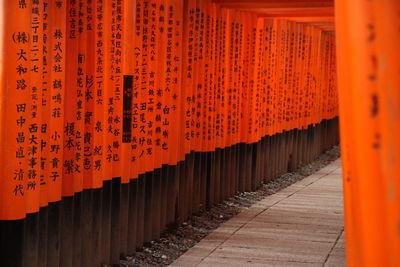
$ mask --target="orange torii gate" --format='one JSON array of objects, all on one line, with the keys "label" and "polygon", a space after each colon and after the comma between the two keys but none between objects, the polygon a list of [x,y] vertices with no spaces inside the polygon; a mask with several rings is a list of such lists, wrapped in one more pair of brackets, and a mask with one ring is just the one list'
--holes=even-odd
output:
[{"label": "orange torii gate", "polygon": [[0,156],[0,266],[97,266],[101,264],[118,263],[121,257],[134,254],[137,248],[158,237],[168,225],[180,223],[202,208],[217,204],[239,192],[254,190],[263,183],[312,160],[325,150],[337,144],[337,123],[338,107],[336,83],[335,41],[333,31],[333,1],[227,1],[195,0],[0,0],[1,26]]},{"label": "orange torii gate", "polygon": [[[366,1],[324,0],[205,0],[61,0],[15,1],[1,0],[0,124],[0,243],[2,247],[0,263],[31,266],[76,266],[95,263],[118,262],[120,255],[132,254],[137,247],[157,237],[167,224],[181,222],[200,207],[215,204],[239,191],[250,190],[286,171],[310,160],[337,141],[334,133],[338,111],[336,83],[336,53],[338,57],[339,93],[346,216],[347,261],[349,266],[397,266],[399,261],[399,189],[399,54],[396,49],[399,37],[399,3],[395,0]],[[87,258],[81,258],[81,251],[88,252]]]},{"label": "orange torii gate", "polygon": [[399,209],[400,205],[400,164],[399,160],[400,152],[400,83],[400,55],[398,48],[400,33],[400,2],[394,0],[372,1],[351,1],[337,0],[335,5],[339,87],[341,139],[345,201],[345,220],[347,261],[350,266],[398,266],[400,261]]},{"label": "orange torii gate", "polygon": [[[219,0],[226,6],[259,12],[260,9],[269,16],[285,16],[299,22],[310,22],[324,29],[335,31],[338,59],[342,158],[344,171],[343,176],[345,197],[346,257],[349,266],[398,266],[400,247],[399,222],[399,180],[400,174],[399,151],[399,111],[400,105],[399,98],[399,60],[400,54],[397,47],[400,36],[400,2],[395,0],[373,1],[348,1],[344,0],[328,1],[229,1]],[[315,18],[309,15],[313,12],[317,13],[319,8],[323,17],[314,23]],[[297,13],[303,14],[305,18],[293,18]],[[335,19],[326,15],[335,13]],[[292,11],[282,8],[287,7]],[[331,9],[335,6],[335,12]]]}]

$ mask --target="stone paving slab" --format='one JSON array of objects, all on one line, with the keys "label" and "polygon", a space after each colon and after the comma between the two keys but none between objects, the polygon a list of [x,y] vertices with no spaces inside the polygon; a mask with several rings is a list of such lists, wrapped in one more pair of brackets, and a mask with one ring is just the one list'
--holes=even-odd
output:
[{"label": "stone paving slab", "polygon": [[258,202],[223,224],[200,242],[175,261],[172,266],[264,266],[329,266],[336,267],[345,266],[345,249],[343,219],[343,200],[342,196],[341,161],[337,160],[315,173],[273,195],[269,196]]}]

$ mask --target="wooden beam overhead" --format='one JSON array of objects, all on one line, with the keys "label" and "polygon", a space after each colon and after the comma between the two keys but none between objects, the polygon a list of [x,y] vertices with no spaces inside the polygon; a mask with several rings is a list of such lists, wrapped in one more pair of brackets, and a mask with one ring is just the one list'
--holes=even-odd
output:
[{"label": "wooden beam overhead", "polygon": [[[214,0],[214,2],[225,8],[233,8],[245,12],[253,12],[257,17],[288,19],[288,20],[307,24],[325,28],[334,29],[334,0]],[[329,25],[322,24],[329,21]]]},{"label": "wooden beam overhead", "polygon": [[283,8],[314,7],[327,7],[334,8],[334,0],[257,0],[218,0],[214,0],[214,2],[219,4],[223,7],[232,8],[250,8],[248,7],[255,8]]},{"label": "wooden beam overhead", "polygon": [[248,10],[243,10],[243,11],[256,13],[258,16],[263,17],[274,17],[285,18],[289,19],[292,17],[333,17],[334,15],[334,11],[329,9],[325,10],[314,9],[310,10],[309,9],[287,10],[278,10],[280,11],[272,10],[260,10],[262,9],[257,10],[247,9]]},{"label": "wooden beam overhead", "polygon": [[280,19],[285,19],[294,21],[305,22],[313,22],[317,21],[324,22],[322,21],[331,22],[335,21],[333,16],[331,17],[285,17],[287,18],[283,17]]}]

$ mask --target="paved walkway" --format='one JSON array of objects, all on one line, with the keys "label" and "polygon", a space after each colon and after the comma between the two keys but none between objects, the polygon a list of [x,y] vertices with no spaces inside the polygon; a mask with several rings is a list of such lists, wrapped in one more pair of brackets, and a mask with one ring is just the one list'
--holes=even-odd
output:
[{"label": "paved walkway", "polygon": [[340,160],[337,160],[316,173],[257,203],[225,223],[175,261],[171,266],[308,266],[332,266],[337,267],[345,265],[343,226],[343,215],[342,190]]}]

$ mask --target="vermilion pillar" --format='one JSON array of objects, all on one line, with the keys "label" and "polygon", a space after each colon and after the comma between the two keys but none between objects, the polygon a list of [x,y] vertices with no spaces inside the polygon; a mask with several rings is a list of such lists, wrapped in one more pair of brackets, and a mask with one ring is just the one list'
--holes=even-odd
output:
[{"label": "vermilion pillar", "polygon": [[400,172],[400,131],[400,85],[400,54],[397,47],[400,40],[400,2],[395,0],[366,1],[362,0],[337,0],[335,5],[339,87],[341,139],[343,164],[345,203],[346,254],[348,266],[400,266],[400,188],[399,184]]}]

